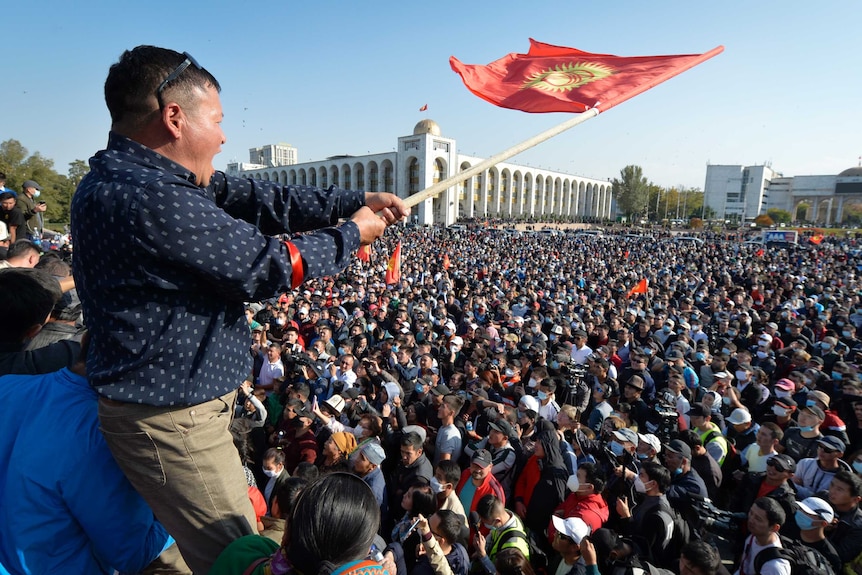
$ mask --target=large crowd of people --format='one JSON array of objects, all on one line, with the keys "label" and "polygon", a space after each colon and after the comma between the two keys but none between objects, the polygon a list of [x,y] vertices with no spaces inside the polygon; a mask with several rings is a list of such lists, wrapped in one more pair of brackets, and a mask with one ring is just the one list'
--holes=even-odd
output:
[{"label": "large crowd of people", "polygon": [[[801,238],[799,245],[765,245],[709,231],[686,241],[670,234],[516,232],[479,223],[454,228],[405,226],[409,206],[392,194],[287,186],[226,176],[211,165],[224,139],[218,81],[190,55],[147,45],[125,52],[109,72],[104,91],[113,124],[106,149],[96,154],[71,203],[72,263],[16,237],[0,270],[0,382],[26,396],[4,404],[0,455],[0,570],[12,573],[72,572],[453,575],[616,575],[667,570],[681,575],[829,573],[862,573],[862,288],[857,238]],[[400,264],[389,260],[398,245]]]}]

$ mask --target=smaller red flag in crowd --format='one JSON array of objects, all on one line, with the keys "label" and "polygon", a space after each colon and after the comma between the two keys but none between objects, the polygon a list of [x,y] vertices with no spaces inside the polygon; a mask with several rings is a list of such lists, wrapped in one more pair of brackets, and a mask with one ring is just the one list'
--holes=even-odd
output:
[{"label": "smaller red flag in crowd", "polygon": [[758,257],[762,257],[764,254],[765,253],[763,248],[759,248],[755,253],[756,256]]},{"label": "smaller red flag in crowd", "polygon": [[824,237],[822,234],[817,234],[810,237],[810,242],[816,245],[818,245],[823,241]]},{"label": "smaller red flag in crowd", "polygon": [[444,254],[443,259],[442,265],[444,269],[444,270],[448,270],[450,268],[451,264],[448,254]]},{"label": "smaller red flag in crowd", "polygon": [[364,262],[369,262],[371,257],[371,245],[365,245],[360,247],[357,253],[357,258]]},{"label": "smaller red flag in crowd", "polygon": [[426,104],[421,107],[420,107],[419,111],[422,112],[427,111],[428,107],[428,105]]},{"label": "smaller red flag in crowd", "polygon": [[630,290],[627,297],[631,297],[632,295],[639,294],[646,294],[648,287],[648,282],[646,278],[643,278],[633,287]]},{"label": "smaller red flag in crowd", "polygon": [[401,242],[399,242],[389,260],[384,280],[387,285],[399,283],[401,278]]}]

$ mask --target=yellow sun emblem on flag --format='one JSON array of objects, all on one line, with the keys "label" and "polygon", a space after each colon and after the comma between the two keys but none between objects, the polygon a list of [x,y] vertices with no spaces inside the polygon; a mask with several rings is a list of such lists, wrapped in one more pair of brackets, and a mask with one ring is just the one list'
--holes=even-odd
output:
[{"label": "yellow sun emblem on flag", "polygon": [[609,76],[614,73],[613,69],[605,65],[591,62],[581,62],[571,63],[561,64],[549,69],[535,73],[523,83],[521,89],[536,88],[550,92],[566,92],[592,82]]}]

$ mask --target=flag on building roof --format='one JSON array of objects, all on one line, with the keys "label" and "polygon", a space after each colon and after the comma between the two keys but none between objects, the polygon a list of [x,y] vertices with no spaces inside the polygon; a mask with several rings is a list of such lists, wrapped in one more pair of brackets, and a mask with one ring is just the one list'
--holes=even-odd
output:
[{"label": "flag on building roof", "polygon": [[648,289],[648,280],[645,278],[643,278],[633,287],[629,291],[627,297],[631,297],[632,295],[639,294],[646,294]]},{"label": "flag on building roof", "polygon": [[365,245],[360,247],[357,253],[357,258],[364,262],[369,262],[371,258],[371,245]]},{"label": "flag on building roof", "polygon": [[388,262],[384,280],[387,285],[399,283],[401,278],[401,242],[399,242]]},{"label": "flag on building roof", "polygon": [[422,112],[427,111],[428,107],[428,105],[426,104],[421,107],[420,107],[419,111]]},{"label": "flag on building roof", "polygon": [[453,56],[449,59],[452,69],[459,74],[469,90],[478,96],[498,106],[534,113],[553,112],[582,112],[596,107],[604,111],[724,51],[721,46],[702,54],[624,57],[607,54],[595,54],[572,48],[550,45],[530,39],[530,48],[527,54],[512,53],[487,65],[465,65]]}]

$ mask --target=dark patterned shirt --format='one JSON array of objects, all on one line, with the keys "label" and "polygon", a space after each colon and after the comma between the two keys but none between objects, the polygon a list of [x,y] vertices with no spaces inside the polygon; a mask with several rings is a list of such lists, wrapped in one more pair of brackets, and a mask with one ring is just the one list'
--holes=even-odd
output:
[{"label": "dark patterned shirt", "polygon": [[278,185],[271,182],[237,179],[216,171],[208,188],[198,187],[195,174],[146,147],[115,133],[110,134],[107,148],[90,159],[91,170],[81,182],[72,200],[71,213],[75,258],[74,275],[91,339],[87,367],[89,379],[101,395],[119,401],[161,405],[192,405],[211,400],[235,389],[252,368],[248,354],[249,334],[243,303],[269,297],[290,288],[292,268],[287,247],[272,235],[318,230],[292,239],[301,254],[306,277],[321,277],[342,271],[359,245],[359,228],[351,221],[335,227],[339,217],[348,217],[365,204],[363,192]]}]

